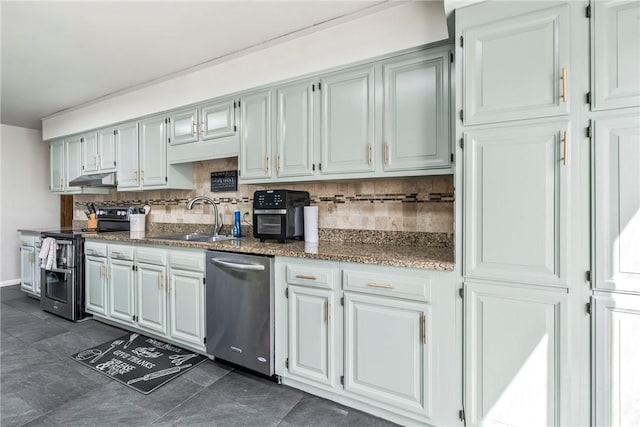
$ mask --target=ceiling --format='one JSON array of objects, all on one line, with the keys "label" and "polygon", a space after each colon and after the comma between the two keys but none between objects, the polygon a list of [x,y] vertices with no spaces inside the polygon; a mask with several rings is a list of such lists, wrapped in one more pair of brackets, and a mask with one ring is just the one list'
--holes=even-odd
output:
[{"label": "ceiling", "polygon": [[256,46],[332,20],[348,20],[378,8],[385,1],[196,1],[93,1],[79,2],[57,1],[2,1],[0,5],[1,25],[1,123],[36,129],[41,129],[41,118],[115,93],[125,91]]}]

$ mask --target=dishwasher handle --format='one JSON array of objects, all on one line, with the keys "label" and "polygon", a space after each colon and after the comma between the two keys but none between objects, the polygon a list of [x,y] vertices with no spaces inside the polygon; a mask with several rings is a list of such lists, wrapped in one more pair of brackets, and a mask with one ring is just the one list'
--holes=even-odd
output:
[{"label": "dishwasher handle", "polygon": [[237,263],[226,261],[216,259],[212,258],[211,262],[231,268],[242,270],[262,271],[265,270],[265,266],[260,264],[244,263]]}]

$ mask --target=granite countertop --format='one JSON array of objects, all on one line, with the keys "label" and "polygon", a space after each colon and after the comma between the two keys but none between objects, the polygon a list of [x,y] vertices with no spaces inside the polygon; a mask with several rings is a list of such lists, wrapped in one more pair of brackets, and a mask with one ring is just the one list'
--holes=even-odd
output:
[{"label": "granite countertop", "polygon": [[447,271],[454,270],[454,251],[452,247],[436,247],[409,245],[389,245],[366,243],[359,243],[328,241],[320,241],[317,248],[305,250],[305,242],[291,242],[283,244],[272,242],[262,242],[252,237],[247,237],[212,243],[178,241],[159,239],[154,239],[155,236],[166,235],[166,233],[146,233],[144,238],[131,238],[129,232],[115,232],[111,233],[85,233],[85,238],[111,242],[156,245],[244,253],[277,256],[296,257],[392,266]]}]

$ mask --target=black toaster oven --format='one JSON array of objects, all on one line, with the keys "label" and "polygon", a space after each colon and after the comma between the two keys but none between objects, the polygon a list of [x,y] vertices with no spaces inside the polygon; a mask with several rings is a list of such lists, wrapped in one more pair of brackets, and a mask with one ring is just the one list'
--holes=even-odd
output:
[{"label": "black toaster oven", "polygon": [[253,209],[253,236],[261,241],[270,240],[276,240],[283,243],[289,240],[304,240],[304,223],[303,210],[304,206],[309,206],[310,202],[309,192],[303,191],[281,190],[262,190],[254,192]]}]

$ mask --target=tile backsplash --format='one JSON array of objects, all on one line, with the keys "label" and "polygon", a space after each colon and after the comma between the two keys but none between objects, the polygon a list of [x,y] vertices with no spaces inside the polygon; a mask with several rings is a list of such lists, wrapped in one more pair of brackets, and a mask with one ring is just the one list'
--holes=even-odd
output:
[{"label": "tile backsplash", "polygon": [[[238,185],[238,192],[210,192],[210,172],[237,170],[237,158],[194,162],[194,188],[190,190],[156,190],[140,192],[117,192],[114,188],[108,195],[74,195],[75,210],[74,219],[79,220],[87,219],[84,213],[87,203],[93,202],[97,205],[148,205],[152,207],[148,220],[152,222],[214,224],[213,206],[199,203],[191,210],[186,209],[186,201],[198,195],[205,195],[218,202],[224,225],[233,223],[233,210],[252,213],[253,192],[262,189],[286,189],[309,191],[311,198],[311,204],[319,206],[319,228],[390,231],[453,233],[454,213],[454,192],[452,175],[376,180],[362,180],[335,182],[293,183],[269,185]],[[253,221],[250,215],[246,220]]]}]

